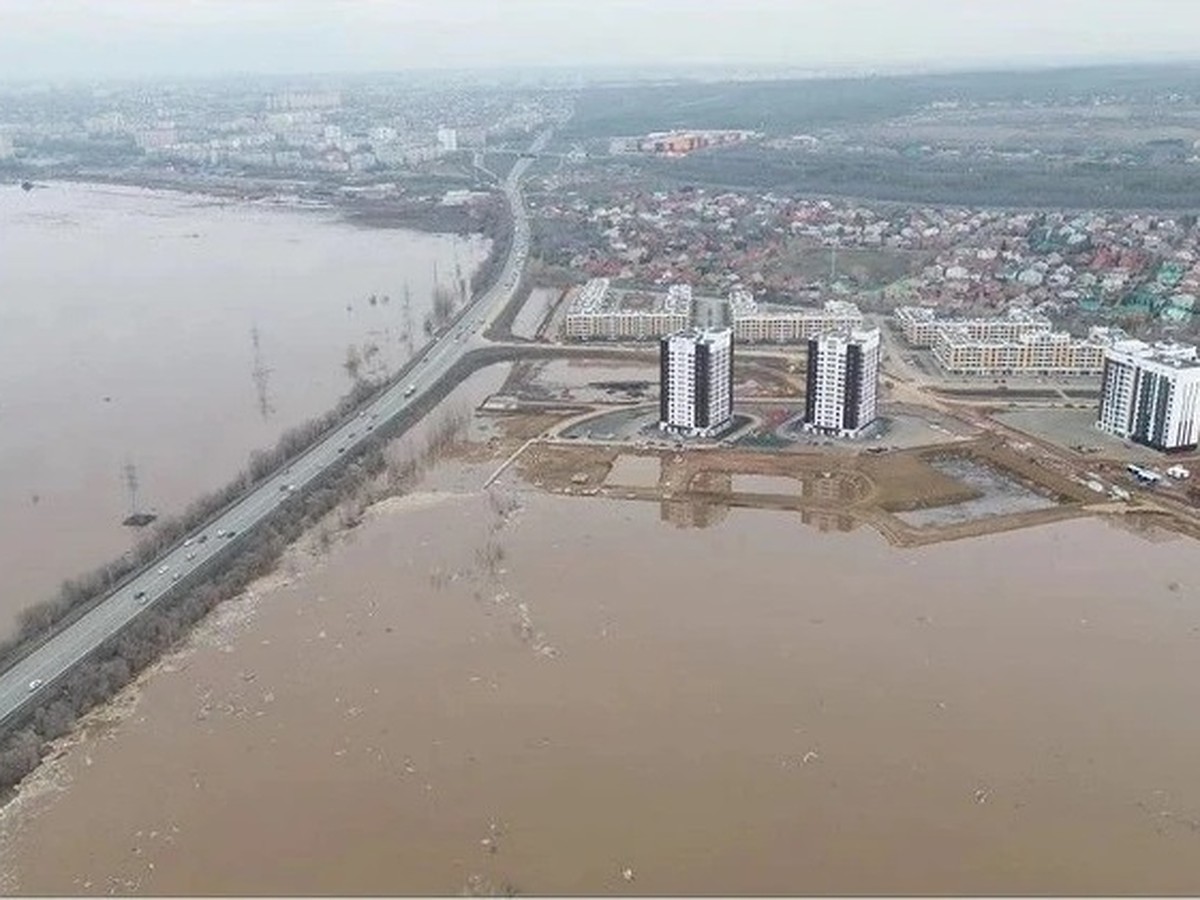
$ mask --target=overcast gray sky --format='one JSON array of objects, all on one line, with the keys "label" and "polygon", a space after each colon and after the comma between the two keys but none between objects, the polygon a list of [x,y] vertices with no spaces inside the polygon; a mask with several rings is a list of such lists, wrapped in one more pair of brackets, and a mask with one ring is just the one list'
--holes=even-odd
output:
[{"label": "overcast gray sky", "polygon": [[0,78],[212,74],[228,72],[286,73],[553,65],[785,64],[791,66],[954,66],[1200,58],[1200,0],[0,0]]}]

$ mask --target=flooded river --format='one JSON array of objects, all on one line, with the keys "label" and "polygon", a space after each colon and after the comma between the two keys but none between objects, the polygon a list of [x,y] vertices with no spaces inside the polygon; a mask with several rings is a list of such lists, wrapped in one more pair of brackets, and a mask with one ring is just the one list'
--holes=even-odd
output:
[{"label": "flooded river", "polygon": [[792,514],[733,509],[712,528],[677,529],[662,520],[658,504],[554,497],[509,484],[490,496],[479,489],[492,464],[442,466],[414,495],[387,502],[322,557],[298,551],[248,600],[231,603],[137,692],[138,699],[67,751],[3,817],[5,889],[44,893],[632,893],[1193,893],[1200,889],[1200,783],[1194,775],[1200,723],[1192,713],[1200,667],[1200,586],[1194,542],[1151,542],[1095,519],[912,550],[893,549],[869,529],[823,535]]},{"label": "flooded river", "polygon": [[[329,408],[351,386],[347,357],[357,357],[364,376],[394,370],[408,356],[408,320],[418,347],[424,315],[430,308],[435,268],[443,286],[470,276],[486,251],[486,242],[394,230],[370,231],[340,223],[329,213],[219,201],[188,195],[116,187],[55,184],[26,193],[14,185],[0,186],[0,632],[7,632],[17,610],[50,594],[61,580],[122,553],[133,537],[119,522],[131,511],[125,465],[134,465],[140,507],[170,514],[234,476],[253,449],[272,445],[282,431]],[[402,303],[407,285],[410,297],[408,317]]]}]

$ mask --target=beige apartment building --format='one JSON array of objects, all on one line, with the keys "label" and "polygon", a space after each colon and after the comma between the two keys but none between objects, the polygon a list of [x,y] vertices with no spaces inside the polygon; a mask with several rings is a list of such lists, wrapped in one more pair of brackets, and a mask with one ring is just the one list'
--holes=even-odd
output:
[{"label": "beige apartment building", "polygon": [[681,284],[671,286],[665,295],[654,295],[650,303],[626,304],[621,293],[610,289],[610,282],[606,277],[590,280],[578,289],[569,302],[564,319],[565,338],[581,340],[645,340],[657,338],[689,328],[692,315],[692,294],[690,286]]},{"label": "beige apartment building", "polygon": [[964,329],[972,340],[992,342],[1011,342],[1019,340],[1023,335],[1052,331],[1052,322],[1044,316],[1024,309],[1011,309],[1004,316],[964,319],[939,319],[935,309],[925,307],[901,307],[896,310],[896,319],[906,340],[914,347],[925,348],[934,346],[939,329],[947,325]]},{"label": "beige apartment building", "polygon": [[1121,333],[1116,329],[1093,328],[1086,339],[1074,338],[1066,332],[1041,331],[1021,334],[1011,339],[977,338],[964,324],[941,324],[934,336],[933,355],[941,367],[954,374],[977,375],[1085,375],[1100,374],[1104,368],[1105,353]]},{"label": "beige apartment building", "polygon": [[855,304],[843,301],[828,301],[820,308],[794,308],[768,309],[758,304],[747,290],[739,289],[730,293],[729,302],[734,336],[737,341],[748,343],[801,343],[829,332],[859,329],[863,324],[863,315]]}]

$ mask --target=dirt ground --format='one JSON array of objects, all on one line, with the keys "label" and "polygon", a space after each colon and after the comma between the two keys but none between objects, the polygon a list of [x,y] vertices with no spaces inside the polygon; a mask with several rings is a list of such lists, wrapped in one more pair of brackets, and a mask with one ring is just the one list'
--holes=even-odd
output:
[{"label": "dirt ground", "polygon": [[[687,500],[710,507],[743,507],[799,511],[803,519],[845,530],[869,523],[895,545],[919,545],[1023,527],[1088,514],[1113,511],[1110,504],[1084,486],[990,437],[949,447],[931,447],[851,457],[818,452],[786,454],[727,448],[690,450],[686,453],[549,441],[534,441],[519,454],[511,476],[542,490],[565,495],[597,496],[678,504]],[[941,472],[930,463],[948,457],[960,458],[993,472],[998,480],[1028,489],[1048,498],[1044,509],[1006,513],[1003,498],[995,498],[995,512],[945,517],[945,524],[910,525],[896,513],[935,508],[953,508],[987,499],[980,489]],[[657,484],[643,477],[623,485],[612,473],[631,470],[634,458],[658,465]],[[737,490],[750,484],[759,490]]]}]

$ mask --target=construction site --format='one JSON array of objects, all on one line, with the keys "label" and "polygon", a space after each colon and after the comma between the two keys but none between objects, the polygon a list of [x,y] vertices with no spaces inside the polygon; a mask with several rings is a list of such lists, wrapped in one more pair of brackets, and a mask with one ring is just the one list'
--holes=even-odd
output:
[{"label": "construction site", "polygon": [[[1061,385],[1043,379],[1029,385],[951,385],[914,370],[893,337],[885,342],[879,427],[865,440],[822,439],[797,427],[804,408],[804,348],[740,351],[734,365],[736,427],[718,441],[684,443],[656,431],[658,383],[655,352],[630,346],[626,358],[518,362],[503,386],[478,409],[490,432],[488,453],[502,462],[490,481],[565,495],[658,503],[664,520],[680,527],[708,527],[720,522],[730,508],[789,510],[821,531],[848,531],[867,524],[895,546],[917,546],[1033,526],[1083,516],[1121,517],[1200,537],[1200,492],[1178,478],[1149,485],[1130,474],[1129,465],[1161,462],[1161,454],[1096,431],[1096,397],[1075,380]],[[1182,471],[1195,470],[1199,459],[1171,458]]]}]

